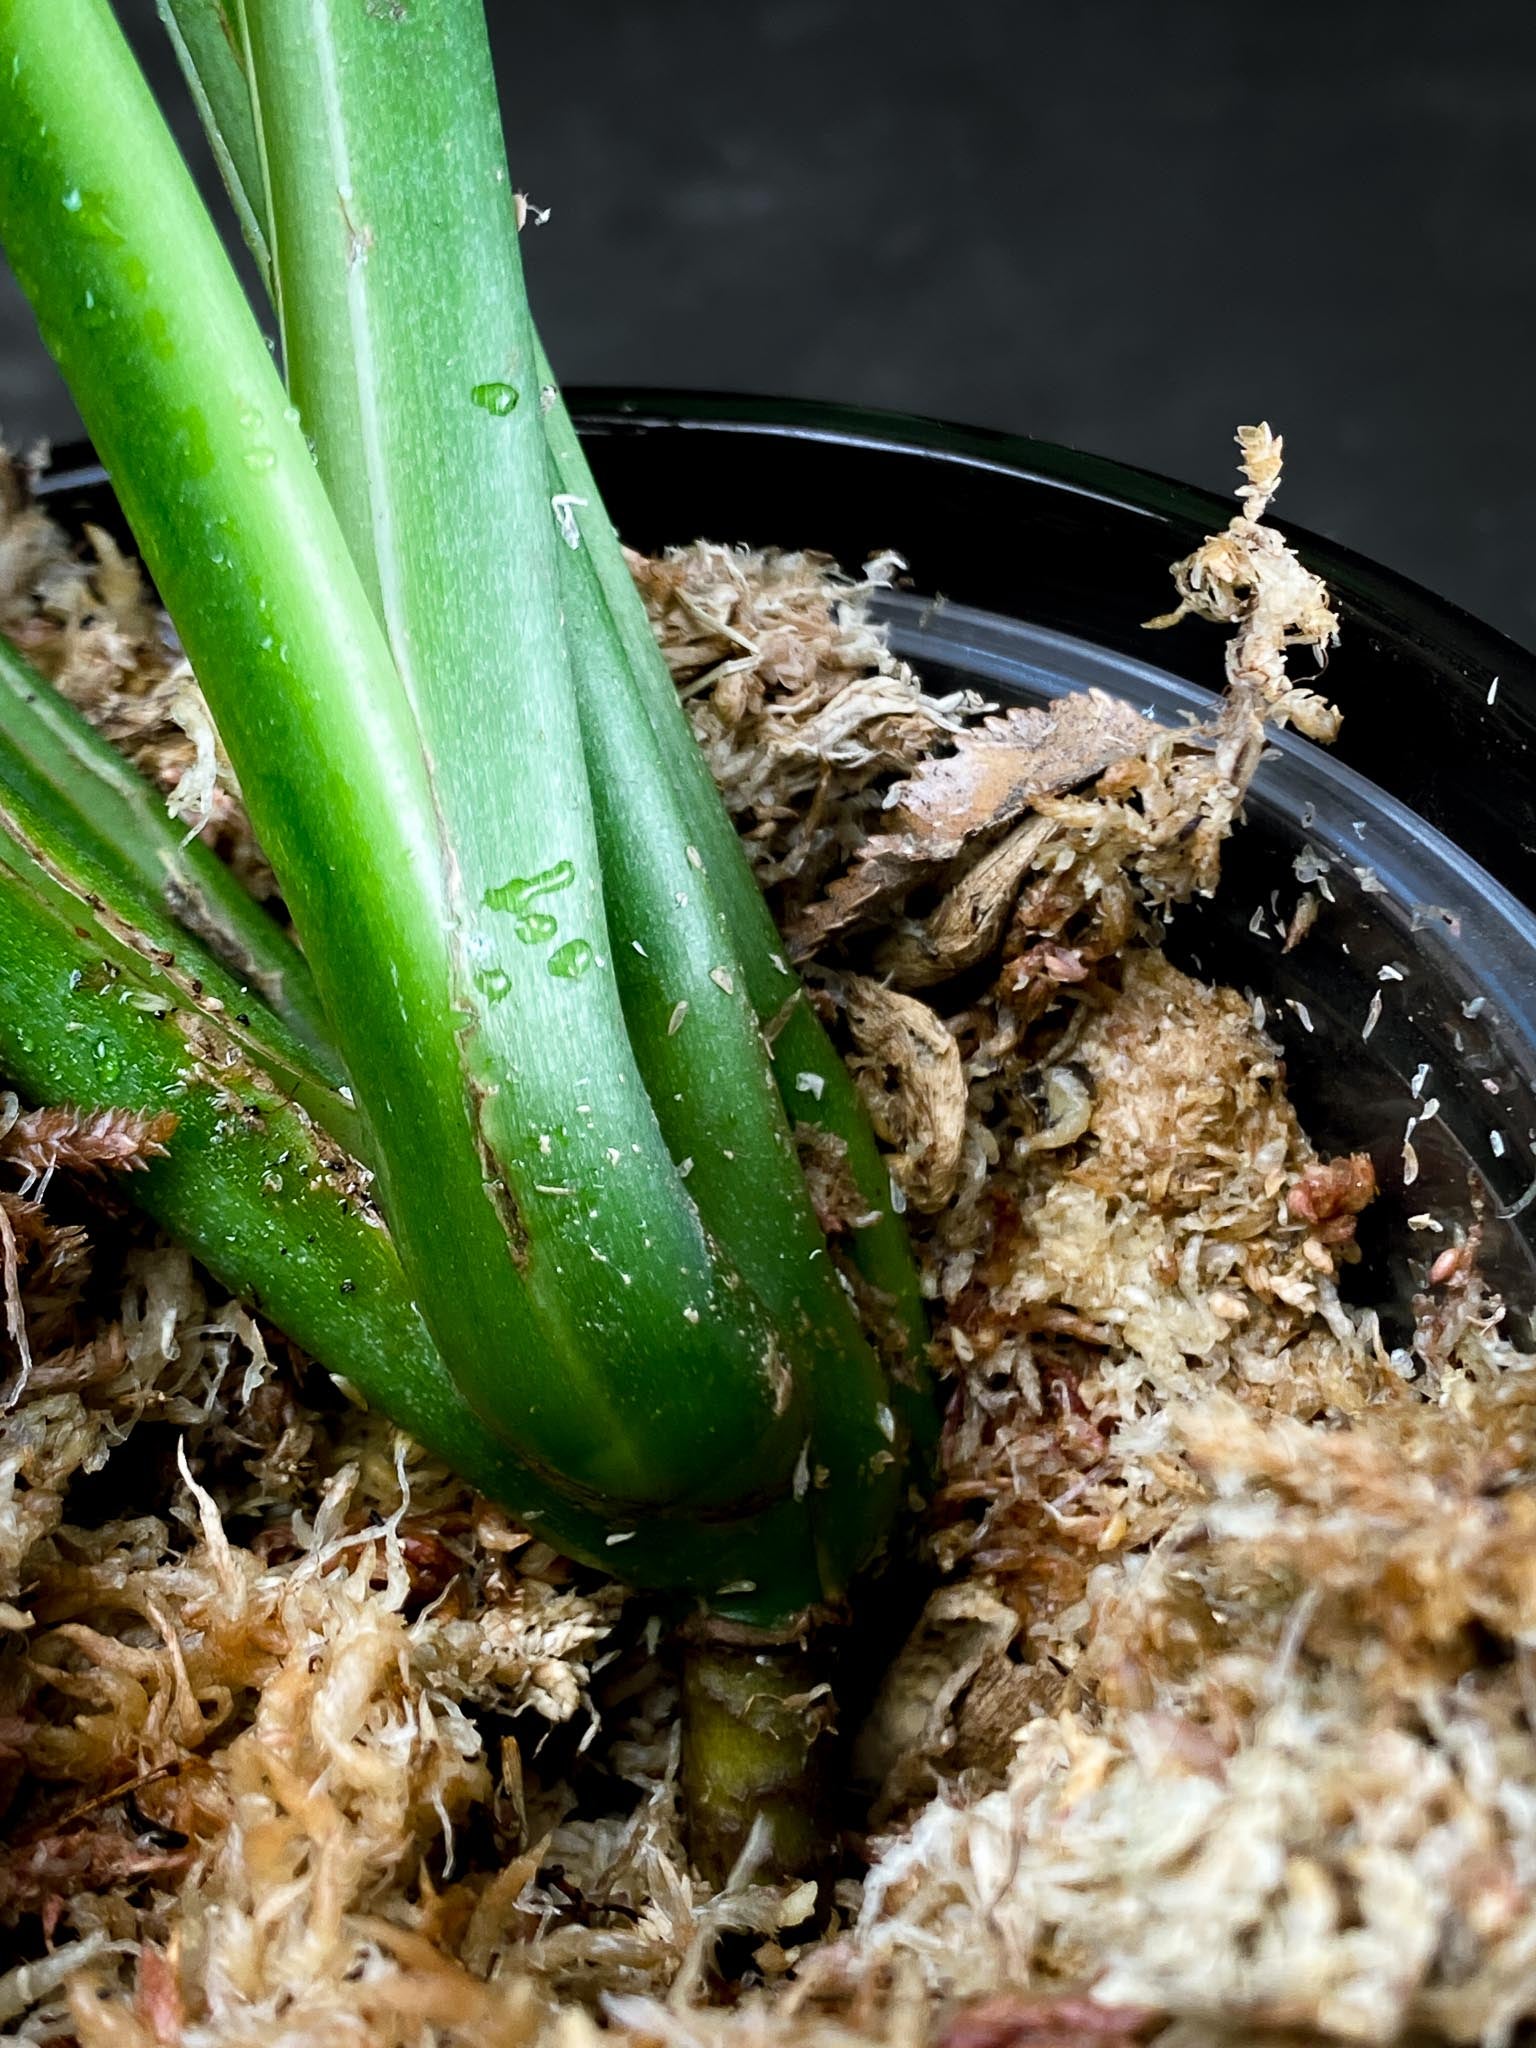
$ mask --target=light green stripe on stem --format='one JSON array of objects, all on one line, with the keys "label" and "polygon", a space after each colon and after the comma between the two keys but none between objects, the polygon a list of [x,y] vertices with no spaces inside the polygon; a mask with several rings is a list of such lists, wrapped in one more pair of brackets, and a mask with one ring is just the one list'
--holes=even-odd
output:
[{"label": "light green stripe on stem", "polygon": [[409,1271],[435,1276],[436,1338],[457,1372],[515,1361],[527,1390],[522,1445],[556,1466],[586,1445],[590,1483],[619,1495],[685,1486],[692,1473],[649,1460],[630,1423],[646,1391],[614,1388],[530,1339],[533,1322],[475,1129],[458,1038],[460,985],[436,810],[410,706],[265,346],[185,170],[103,0],[8,0],[0,14],[0,229],[203,685],[307,949],[342,1052],[372,1127],[387,1211]]},{"label": "light green stripe on stem", "polygon": [[[573,1380],[595,1358],[605,1379],[651,1405],[631,1423],[675,1486],[717,1500],[788,1486],[808,1427],[785,1332],[712,1241],[675,1170],[630,1047],[609,942],[603,878],[561,616],[557,551],[565,509],[550,503],[511,195],[480,0],[432,0],[372,15],[325,0],[247,0],[248,60],[260,116],[289,380],[333,504],[372,589],[421,729],[454,865],[464,1051],[489,1149],[517,1201],[527,1235],[526,1279],[544,1339]],[[504,1428],[523,1391],[488,1364],[463,1381],[470,1398]],[[572,1396],[565,1405],[575,1437],[594,1427]]]}]

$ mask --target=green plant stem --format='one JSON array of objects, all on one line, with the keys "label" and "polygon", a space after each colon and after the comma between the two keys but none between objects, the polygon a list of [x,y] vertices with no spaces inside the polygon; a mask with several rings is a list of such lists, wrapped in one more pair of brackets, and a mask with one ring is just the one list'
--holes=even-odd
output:
[{"label": "green plant stem", "polygon": [[[561,491],[576,511],[584,547],[623,651],[628,678],[650,719],[689,841],[699,849],[745,974],[745,991],[763,1027],[775,1027],[769,1054],[789,1117],[831,1135],[845,1146],[848,1170],[872,1223],[855,1234],[851,1249],[856,1266],[888,1309],[909,1367],[903,1377],[917,1397],[906,1404],[918,1437],[931,1440],[935,1427],[926,1374],[927,1320],[911,1252],[893,1204],[889,1174],[848,1071],[783,958],[776,928],[687,723],[550,365],[535,336],[536,371],[547,440]],[[263,176],[248,79],[221,19],[230,0],[160,0],[199,22],[178,47],[241,219],[254,219]]]},{"label": "green plant stem", "polygon": [[[454,1376],[481,1392],[516,1361],[515,1395],[501,1411],[521,1453],[601,1497],[633,1505],[731,1499],[788,1480],[800,1433],[767,1369],[770,1334],[747,1326],[702,1246],[673,1263],[639,1342],[610,1354],[582,1316],[583,1280],[600,1269],[582,1242],[576,1270],[538,1235],[562,1202],[597,1208],[612,1188],[598,1180],[569,1197],[536,1194],[572,1134],[611,1105],[563,1095],[557,1121],[538,1094],[557,1046],[560,1078],[589,1069],[623,1097],[612,1045],[577,1028],[594,980],[545,975],[534,991],[544,1036],[510,1090],[482,1064],[485,1038],[497,1036],[495,1000],[469,988],[466,965],[488,917],[483,895],[541,871],[540,864],[448,872],[437,784],[428,776],[416,720],[264,346],[173,146],[103,0],[12,0],[0,18],[0,213],[11,258],[74,392],[207,694],[295,919],[372,1132],[390,1226]],[[519,1196],[545,1205],[525,1248],[517,1240]],[[532,1267],[564,1319],[529,1314]],[[508,809],[494,771],[479,792],[490,812]],[[580,877],[577,903],[596,902],[595,860]],[[451,587],[442,601],[472,605],[478,592]],[[651,1371],[658,1356],[669,1362],[665,1389]],[[470,406],[488,430],[502,423]]]},{"label": "green plant stem", "polygon": [[744,992],[769,1037],[774,1074],[790,1118],[830,1134],[844,1146],[847,1169],[873,1222],[852,1235],[851,1253],[859,1270],[884,1303],[906,1359],[897,1387],[917,1440],[932,1442],[937,1428],[927,1369],[928,1322],[911,1250],[893,1203],[891,1179],[850,1075],[782,954],[779,934],[686,717],[566,406],[540,349],[541,405],[551,457],[563,491],[591,508],[580,522],[584,547],[622,653],[627,676],[651,726],[688,838],[698,851],[744,971]]},{"label": "green plant stem", "polygon": [[[703,1546],[688,1525],[633,1524],[584,1509],[532,1475],[487,1432],[444,1372],[384,1234],[353,1198],[333,1200],[333,1189],[359,1184],[345,1155],[358,1155],[364,1133],[328,1071],[310,1066],[310,1049],[167,912],[157,885],[188,853],[155,793],[23,659],[0,643],[0,892],[0,1069],[39,1099],[178,1112],[171,1157],[131,1183],[148,1208],[230,1288],[258,1302],[281,1327],[469,1480],[514,1509],[564,1550],[643,1587],[696,1593],[726,1615],[794,1614],[820,1598],[823,1572],[798,1503],[715,1526]],[[240,890],[229,908],[234,921],[270,919]],[[272,926],[302,980],[306,964]],[[214,880],[234,881],[218,862]]]},{"label": "green plant stem", "polygon": [[831,1723],[815,1651],[794,1643],[750,1645],[694,1636],[682,1644],[683,1791],[691,1821],[690,1850],[694,1862],[713,1883],[725,1883],[757,1827],[760,1831],[760,1878],[805,1874],[826,1862],[831,1847],[826,1818]]},{"label": "green plant stem", "polygon": [[[826,1133],[844,1146],[847,1169],[871,1222],[853,1235],[850,1254],[874,1294],[897,1350],[897,1398],[918,1443],[932,1444],[937,1427],[927,1371],[927,1317],[911,1252],[894,1206],[890,1176],[849,1073],[783,957],[776,928],[687,723],[552,370],[535,336],[540,407],[559,489],[570,506],[624,659],[621,665],[652,726],[687,838],[703,858],[751,1007],[772,1037],[768,1051],[790,1119]],[[171,0],[181,14],[200,16],[200,34],[178,45],[196,99],[215,136],[217,152],[240,219],[254,218],[264,177],[247,76],[232,38],[219,26],[225,0]]]},{"label": "green plant stem", "polygon": [[307,965],[288,936],[240,884],[228,866],[171,819],[159,795],[9,643],[0,638],[0,735],[26,761],[34,777],[34,800],[47,804],[59,829],[77,839],[134,890],[146,916],[171,919],[197,934],[242,986],[255,990],[304,1046],[318,1076],[334,1089],[345,1079]]},{"label": "green plant stem", "polygon": [[[864,1205],[881,1219],[855,1241],[856,1261],[888,1312],[906,1385],[892,1396],[923,1441],[933,1428],[925,1380],[926,1325],[912,1261],[891,1206],[889,1181],[848,1075],[779,955],[777,935],[686,724],[553,381],[540,357],[537,378],[556,462],[548,492],[577,546],[558,552],[561,598],[602,856],[617,984],[642,1074],[673,1159],[690,1161],[689,1186],[708,1225],[815,1367],[815,1461],[807,1441],[796,1495],[823,1476],[833,1483],[809,1503],[821,1547],[820,1584],[835,1587],[873,1547],[896,1505],[905,1465],[887,1446],[881,1385],[816,1230],[782,1114],[775,1108],[761,1027],[772,1026],[772,1065],[788,1112],[841,1138]],[[685,1781],[696,1860],[722,1879],[758,1817],[767,1824],[769,1862],[803,1870],[825,1850],[818,1824],[825,1759],[807,1661],[792,1645],[754,1653],[696,1643],[685,1649]],[[399,491],[387,450],[369,449],[368,377],[357,357],[305,344],[342,331],[322,317],[306,322],[290,266],[281,300],[290,367],[344,528],[361,563],[379,558],[378,596],[401,666],[410,674],[411,615],[387,601],[393,506]],[[356,164],[331,135],[330,170],[313,185],[321,233],[305,258],[302,284],[312,290],[327,261],[374,366],[373,325],[389,323],[367,300],[388,290],[373,259],[380,240],[377,204],[356,205]],[[252,118],[246,67],[224,37],[203,38],[204,114],[230,139],[222,157],[232,187],[259,193],[264,224],[285,213]],[[764,1587],[730,1596],[724,1557],[713,1589],[715,1610],[773,1605]],[[339,262],[328,184],[343,193],[349,243]],[[766,1527],[746,1568],[760,1579],[776,1536]],[[782,1515],[783,1537],[802,1541],[811,1518]],[[451,448],[459,421],[440,417],[429,431]],[[257,209],[235,189],[237,209],[249,221]],[[278,90],[280,107],[303,99]]]},{"label": "green plant stem", "polygon": [[[282,1025],[253,1000],[238,1029],[210,992],[223,970],[184,934],[174,964],[110,910],[99,891],[100,872],[30,808],[15,778],[10,750],[0,743],[0,1070],[32,1099],[177,1115],[166,1155],[132,1178],[134,1196],[231,1291],[259,1308],[296,1343],[474,1485],[509,1507],[563,1551],[642,1588],[695,1595],[745,1620],[792,1613],[820,1597],[819,1567],[804,1519],[792,1503],[712,1525],[707,1545],[690,1522],[660,1519],[639,1526],[582,1505],[521,1464],[465,1403],[436,1353],[387,1233],[366,1200],[366,1180],[333,1137],[275,1083],[286,1039]],[[751,1580],[757,1590],[716,1597],[720,1587]]]},{"label": "green plant stem", "polygon": [[562,557],[563,608],[605,873],[611,940],[622,1001],[640,1067],[672,1155],[689,1162],[688,1185],[706,1224],[773,1314],[794,1370],[809,1380],[810,1422],[797,1479],[826,1555],[828,1587],[841,1585],[876,1549],[900,1505],[907,1447],[899,1434],[886,1377],[826,1250],[779,1098],[744,976],[700,856],[683,832],[666,774],[584,547]]},{"label": "green plant stem", "polygon": [[[829,1591],[875,1546],[895,1498],[883,1380],[831,1276],[777,1107],[730,953],[687,852],[644,722],[625,724],[626,698],[609,692],[596,716],[576,724],[592,633],[607,621],[561,564],[580,549],[576,507],[550,501],[513,207],[478,0],[431,0],[386,27],[323,0],[295,7],[248,0],[246,15],[291,385],[355,555],[371,560],[380,611],[422,724],[447,827],[465,870],[465,916],[504,998],[487,1005],[483,1029],[519,1076],[519,1113],[537,1115],[539,1052],[568,1056],[569,1046],[537,1044],[543,950],[566,945],[567,915],[595,956],[587,1014],[604,1050],[582,1055],[596,1114],[564,1140],[558,1180],[602,1194],[528,1221],[532,1238],[599,1262],[578,1300],[586,1341],[635,1349],[679,1376],[677,1275],[701,1218],[727,1291],[741,1278],[767,1313],[777,1411],[757,1451],[763,1484],[786,1484],[808,1441],[846,1484],[827,1488]],[[478,905],[501,894],[495,876],[547,873],[561,866],[576,878],[570,893],[539,896],[549,930],[521,950]],[[743,1404],[716,1327],[710,1342],[715,1404]],[[594,819],[588,810],[582,741],[610,750]],[[820,1448],[817,1354],[839,1443]],[[641,1026],[620,993],[639,984],[648,1001]],[[460,144],[450,159],[429,146],[452,123]],[[498,807],[487,764],[519,795]],[[683,1196],[666,1146],[693,1165]],[[557,580],[546,608],[534,571],[547,567]],[[471,1390],[501,1420],[496,1388]],[[418,301],[435,309],[430,331],[412,313]],[[773,1441],[790,1449],[775,1478]],[[552,1306],[576,1299],[567,1279]],[[611,1073],[622,1087],[597,1104]]]}]

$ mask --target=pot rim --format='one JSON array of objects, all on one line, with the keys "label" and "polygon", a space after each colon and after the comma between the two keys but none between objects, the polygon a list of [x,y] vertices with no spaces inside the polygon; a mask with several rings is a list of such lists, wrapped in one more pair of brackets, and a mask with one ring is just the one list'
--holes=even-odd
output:
[{"label": "pot rim", "polygon": [[[1226,526],[1237,509],[1236,499],[1139,466],[1063,444],[931,416],[818,400],[648,387],[575,386],[567,394],[574,417],[587,433],[726,432],[864,448],[1005,474],[1204,536]],[[1345,545],[1287,519],[1281,512],[1279,524],[1300,555],[1354,607],[1391,616],[1398,628],[1422,626],[1425,639],[1456,639],[1461,659],[1530,671],[1536,684],[1536,653],[1452,600]]]},{"label": "pot rim", "polygon": [[[870,450],[984,472],[1000,473],[1147,518],[1198,539],[1227,525],[1236,508],[1236,500],[1141,467],[1062,444],[931,416],[824,400],[654,387],[572,385],[565,394],[578,427],[586,436],[725,433]],[[1356,610],[1391,619],[1397,632],[1443,647],[1460,662],[1528,677],[1536,690],[1536,654],[1452,600],[1341,543],[1282,518],[1283,531],[1302,556]],[[62,494],[109,480],[87,441],[61,443],[48,467],[45,489]]]}]

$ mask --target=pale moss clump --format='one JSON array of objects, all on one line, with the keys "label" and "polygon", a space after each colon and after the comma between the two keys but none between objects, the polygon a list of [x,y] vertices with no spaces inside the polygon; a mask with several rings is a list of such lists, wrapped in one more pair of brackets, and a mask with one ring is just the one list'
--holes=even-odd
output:
[{"label": "pale moss clump", "polygon": [[[605,2035],[642,2048],[1199,2044],[1503,2040],[1536,2005],[1536,1435],[1536,1374],[1477,1277],[1475,1233],[1448,1233],[1406,1357],[1340,1291],[1375,1180],[1367,1159],[1320,1159],[1288,1102],[1280,1052],[1240,997],[1177,971],[1159,949],[1166,907],[1211,886],[1269,725],[1330,737],[1337,717],[1286,665],[1335,637],[1328,597],[1263,519],[1279,477],[1279,440],[1245,429],[1243,511],[1176,570],[1181,606],[1228,628],[1227,693],[1205,728],[1165,730],[1102,697],[989,719],[963,698],[934,702],[869,625],[861,587],[818,558],[697,546],[634,565],[686,705],[785,932],[870,1101],[923,1270],[949,1390],[940,1485],[926,1531],[941,1579],[858,1747],[877,1792],[867,1876],[841,1885],[827,1938],[806,1942],[807,1887],[758,1884],[749,1858],[721,1893],[690,1875],[677,1830],[677,1707],[649,1615],[591,1574],[576,1572],[353,1404],[79,1174],[63,1128],[0,1141],[12,1327],[30,1340],[0,1422],[1,1918],[19,1961],[0,1981],[0,2025],[93,2048],[586,2047]],[[197,759],[195,711],[170,718],[175,658],[131,568],[107,548],[81,562],[13,488],[0,545],[3,626],[169,789]],[[216,772],[213,835],[259,888],[264,870],[233,790]],[[851,1187],[824,1150],[811,1159],[818,1206],[834,1234],[858,1226]],[[711,1974],[720,1935],[733,1931],[755,1984],[741,1991]]]}]

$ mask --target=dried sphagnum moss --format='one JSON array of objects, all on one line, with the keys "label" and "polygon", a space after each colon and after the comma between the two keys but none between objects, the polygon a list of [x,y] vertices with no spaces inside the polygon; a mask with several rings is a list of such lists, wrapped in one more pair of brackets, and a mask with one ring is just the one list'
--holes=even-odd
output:
[{"label": "dried sphagnum moss", "polygon": [[[1261,520],[1279,473],[1278,442],[1246,432],[1244,512],[1177,571],[1183,605],[1229,626],[1228,695],[1210,729],[1163,731],[1100,698],[978,722],[974,704],[930,701],[865,620],[860,590],[820,559],[697,546],[636,567],[692,720],[817,999],[844,1037],[904,1190],[951,1392],[931,1535],[943,1576],[859,1746],[879,1788],[868,1872],[821,1947],[785,1952],[808,1899],[750,1881],[712,1898],[687,1872],[676,1833],[676,1706],[638,1606],[563,1564],[360,1411],[71,1168],[93,1129],[14,1118],[0,1147],[11,1291],[33,1351],[0,1423],[0,1797],[9,1799],[0,1911],[18,1962],[0,1981],[0,2026],[101,2048],[430,2043],[585,2048],[597,2020],[631,2043],[1019,2048],[1026,2044],[1503,2038],[1536,2004],[1535,1362],[1512,1349],[1466,1255],[1422,1307],[1411,1370],[1338,1293],[1370,1166],[1318,1160],[1287,1102],[1278,1053],[1237,998],[1177,972],[1156,948],[1164,908],[1211,884],[1269,721],[1329,737],[1334,714],[1285,675],[1286,648],[1332,640],[1326,596]],[[79,563],[13,488],[0,532],[0,624],[168,787],[195,764],[199,723],[160,623],[116,555]],[[752,1934],[764,1986],[720,2003],[707,1966],[721,1930]],[[221,765],[211,831],[258,887],[264,871]],[[133,1134],[96,1132],[102,1163],[131,1164]],[[818,1189],[836,1210],[836,1162],[820,1162]]]}]

